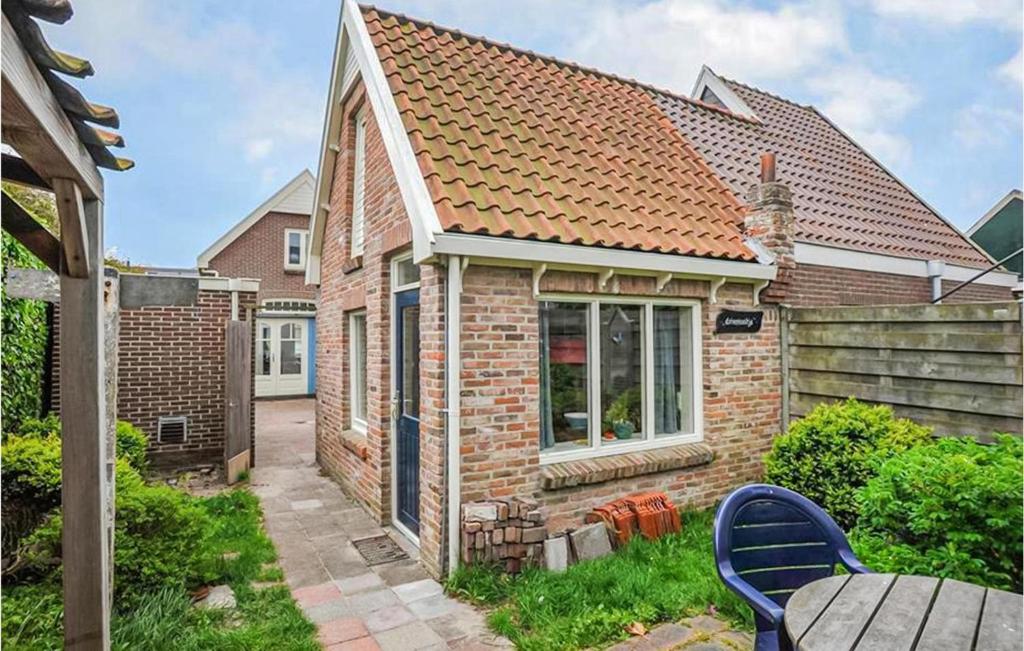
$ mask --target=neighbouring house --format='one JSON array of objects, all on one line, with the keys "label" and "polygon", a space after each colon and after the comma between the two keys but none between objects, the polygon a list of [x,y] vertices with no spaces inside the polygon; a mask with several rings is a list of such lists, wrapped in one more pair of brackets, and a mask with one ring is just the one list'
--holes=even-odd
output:
[{"label": "neighbouring house", "polygon": [[[761,459],[781,427],[780,302],[928,301],[927,260],[940,259],[957,272],[989,266],[989,259],[817,113],[735,84],[753,108],[738,113],[712,98],[677,97],[649,86],[345,0],[343,5],[309,230],[307,282],[319,286],[317,353],[317,461],[380,522],[389,522],[419,546],[421,562],[434,574],[443,574],[459,561],[460,504],[493,498],[528,497],[540,503],[550,531],[579,525],[589,509],[629,493],[659,489],[687,508],[709,506],[734,486],[760,478]],[[718,156],[709,149],[717,128],[723,140],[744,137],[744,146]],[[697,138],[687,132],[687,111],[700,112],[710,132]],[[786,147],[779,106],[792,107],[788,129],[803,145]],[[848,280],[816,298],[811,286]],[[1008,288],[997,283],[977,291],[1009,296]]]},{"label": "neighbouring house", "polygon": [[[996,260],[1001,260],[1019,251],[1024,245],[1024,196],[1020,190],[1012,190],[998,202],[967,230],[966,235]],[[1005,268],[1020,275],[1024,272],[1024,260],[1019,253],[1004,263]]]},{"label": "neighbouring house", "polygon": [[314,394],[316,377],[313,370],[316,335],[316,293],[304,283],[309,221],[313,203],[314,177],[308,170],[304,170],[235,225],[198,256],[197,263],[200,274],[260,279],[256,323],[255,357],[256,369],[255,389],[257,397],[301,396]]}]

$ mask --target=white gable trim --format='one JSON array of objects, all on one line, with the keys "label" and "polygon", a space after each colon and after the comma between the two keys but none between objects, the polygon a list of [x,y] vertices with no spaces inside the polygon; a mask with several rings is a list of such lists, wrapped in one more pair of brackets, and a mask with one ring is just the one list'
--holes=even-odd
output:
[{"label": "white gable trim", "polygon": [[[922,259],[914,259],[845,249],[802,242],[797,242],[795,246],[795,258],[798,265],[802,264],[910,276],[924,278],[928,278],[927,261]],[[978,279],[975,284],[1015,287],[1018,281],[1016,274],[995,270]],[[959,282],[966,281],[984,270],[980,269],[946,263],[942,279]]]},{"label": "white gable trim", "polygon": [[308,204],[308,200],[300,196],[296,198],[296,194],[303,190],[312,191],[314,180],[312,173],[308,170],[303,170],[283,187],[230,229],[197,257],[197,267],[201,269],[208,268],[212,259],[267,214],[276,210],[283,212],[293,212],[300,211],[299,215],[312,211],[312,205]]},{"label": "white gable trim", "polygon": [[1021,190],[1012,190],[979,219],[966,233],[969,238],[997,214],[1014,199],[1019,200],[1024,200],[1024,195]]},{"label": "white gable trim", "polygon": [[725,105],[727,109],[733,113],[755,120],[760,120],[755,112],[726,84],[706,65],[703,65],[690,96],[696,100],[700,100],[705,88],[709,88]]},{"label": "white gable trim", "polygon": [[338,140],[342,112],[338,104],[345,98],[338,91],[342,85],[341,76],[354,80],[354,73],[345,74],[350,56],[354,58],[365,86],[368,100],[371,106],[412,227],[414,259],[418,262],[430,256],[435,236],[442,231],[441,225],[383,70],[359,8],[354,0],[344,0],[342,8],[326,118],[311,226],[310,249],[308,259],[306,280],[307,284],[318,284],[320,280],[320,258],[323,248],[323,232],[329,207],[330,185],[338,153],[330,147]]}]

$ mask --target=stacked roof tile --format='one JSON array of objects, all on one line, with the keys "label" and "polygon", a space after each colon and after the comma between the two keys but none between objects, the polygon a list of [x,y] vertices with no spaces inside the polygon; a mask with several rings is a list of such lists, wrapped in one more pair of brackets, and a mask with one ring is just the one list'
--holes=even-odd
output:
[{"label": "stacked roof tile", "polygon": [[792,189],[796,219],[796,236],[799,241],[917,259],[938,259],[973,267],[988,267],[988,259],[814,108],[800,105],[736,82],[724,81],[757,116],[759,121],[744,120],[721,110],[712,110],[670,94],[651,91],[663,109],[720,176],[739,196],[757,182],[759,155],[764,152],[776,153],[778,178]]},{"label": "stacked roof tile", "polygon": [[741,237],[742,205],[668,119],[649,93],[640,85],[371,8],[363,8],[365,20],[443,228],[448,231],[748,261],[755,259]]}]

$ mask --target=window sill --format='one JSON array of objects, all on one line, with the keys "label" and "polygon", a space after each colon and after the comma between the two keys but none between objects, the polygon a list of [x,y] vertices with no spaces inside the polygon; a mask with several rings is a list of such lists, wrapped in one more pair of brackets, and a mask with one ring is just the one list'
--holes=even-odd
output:
[{"label": "window sill", "polygon": [[633,453],[585,459],[546,465],[541,469],[541,489],[549,491],[583,485],[602,483],[615,480],[708,464],[714,459],[714,453],[706,443],[687,443],[674,446]]},{"label": "window sill", "polygon": [[305,268],[300,266],[298,267],[284,267],[284,274],[292,274],[296,275],[305,273]]},{"label": "window sill", "polygon": [[347,450],[354,454],[362,460],[366,460],[368,455],[367,448],[367,433],[352,429],[344,431],[341,435],[342,446]]}]

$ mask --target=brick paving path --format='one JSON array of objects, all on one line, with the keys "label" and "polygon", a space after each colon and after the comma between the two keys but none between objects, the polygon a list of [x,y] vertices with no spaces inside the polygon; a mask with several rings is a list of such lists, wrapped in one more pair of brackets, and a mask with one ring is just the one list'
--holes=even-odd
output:
[{"label": "brick paving path", "polygon": [[753,635],[730,630],[725,622],[710,616],[702,616],[684,619],[677,623],[664,624],[654,628],[645,636],[632,638],[611,647],[606,651],[746,651],[753,648]]},{"label": "brick paving path", "polygon": [[410,559],[369,567],[350,541],[385,532],[357,505],[343,494],[338,485],[319,474],[314,452],[314,403],[311,399],[257,402],[257,465],[252,474],[252,490],[261,498],[267,531],[278,551],[280,563],[295,599],[319,629],[320,642],[330,651],[354,650],[489,649],[510,647],[508,641],[489,634],[481,612],[444,595],[440,584],[429,577],[414,559],[414,549]]}]

